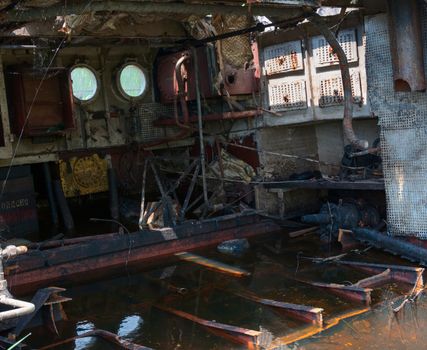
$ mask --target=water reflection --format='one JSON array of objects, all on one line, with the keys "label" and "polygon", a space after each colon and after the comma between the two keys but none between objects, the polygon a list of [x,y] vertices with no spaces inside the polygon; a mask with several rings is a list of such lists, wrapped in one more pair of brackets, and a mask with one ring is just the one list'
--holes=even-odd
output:
[{"label": "water reflection", "polygon": [[[88,349],[95,343],[96,339],[93,337],[86,337],[88,338],[84,338],[76,339],[75,341],[74,350],[81,350]],[[93,323],[86,321],[81,321],[76,324],[76,333],[77,335],[81,335],[94,329],[95,329],[95,325]]]},{"label": "water reflection", "polygon": [[144,320],[138,315],[132,315],[124,318],[121,322],[118,329],[117,333],[120,337],[125,338],[130,340],[134,338],[139,332],[140,334],[140,327],[141,329],[144,322]]}]

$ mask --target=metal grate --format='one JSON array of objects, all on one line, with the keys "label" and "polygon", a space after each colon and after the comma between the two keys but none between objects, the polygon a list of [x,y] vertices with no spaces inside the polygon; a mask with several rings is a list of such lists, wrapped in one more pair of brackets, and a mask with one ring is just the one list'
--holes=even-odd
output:
[{"label": "metal grate", "polygon": [[304,69],[303,64],[301,41],[293,41],[267,47],[264,50],[264,64],[267,75],[282,73],[286,72],[302,70]]},{"label": "metal grate", "polygon": [[[344,98],[342,79],[340,73],[335,73],[337,74],[327,76],[328,78],[320,80],[319,96],[319,107],[325,107],[343,104]],[[352,94],[354,103],[362,103],[362,95],[361,88],[360,75],[358,71],[352,71],[351,74]]]},{"label": "metal grate", "polygon": [[269,96],[269,101],[270,109],[274,111],[287,111],[303,109],[307,108],[306,84],[304,80],[293,80],[291,81],[284,78],[280,78],[276,79],[270,79],[268,88]]},{"label": "metal grate", "polygon": [[153,126],[153,122],[161,118],[173,117],[173,109],[174,108],[157,103],[140,103],[136,109],[135,116],[130,117],[127,124],[130,135],[133,135],[136,140],[142,142],[151,141],[163,138],[165,135],[165,128],[161,128]]},{"label": "metal grate", "polygon": [[[365,27],[367,43],[366,48],[368,87],[368,94],[372,111],[378,116],[381,127],[381,145],[387,203],[388,228],[391,235],[415,236],[427,240],[427,188],[426,184],[427,164],[427,97],[425,93],[417,92],[394,92],[393,76],[387,16],[385,15],[370,16],[366,18]],[[426,5],[424,4],[422,14],[424,41],[424,52],[427,52],[426,34],[427,30],[427,22]],[[426,54],[424,56],[424,64],[427,71]]]},{"label": "metal grate", "polygon": [[[336,55],[326,40],[323,36],[317,36],[312,38],[312,43],[314,51],[315,67],[323,67],[333,65],[339,63],[338,59]],[[346,55],[349,62],[357,62],[358,60],[356,33],[354,29],[340,31],[338,35],[338,40]]]}]

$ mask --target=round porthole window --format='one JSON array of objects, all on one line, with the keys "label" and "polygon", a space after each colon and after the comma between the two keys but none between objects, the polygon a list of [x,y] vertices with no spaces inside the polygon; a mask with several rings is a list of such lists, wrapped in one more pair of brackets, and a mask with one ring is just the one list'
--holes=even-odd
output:
[{"label": "round porthole window", "polygon": [[143,96],[146,91],[147,87],[147,79],[146,74],[143,68],[139,65],[135,63],[127,63],[120,68],[118,72],[117,80],[118,88],[121,94],[127,99],[133,99],[138,98]]},{"label": "round porthole window", "polygon": [[98,80],[95,73],[93,69],[88,66],[84,65],[77,65],[72,68],[70,73],[72,82],[72,86],[73,96],[77,99],[82,102],[86,102],[92,100],[96,95],[98,91]]}]

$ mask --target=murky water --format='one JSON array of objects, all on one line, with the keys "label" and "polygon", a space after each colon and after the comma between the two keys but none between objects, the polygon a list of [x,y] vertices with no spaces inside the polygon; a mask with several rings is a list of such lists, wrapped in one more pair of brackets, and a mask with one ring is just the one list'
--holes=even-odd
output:
[{"label": "murky water", "polygon": [[[45,329],[33,329],[29,343],[36,348],[95,329],[104,329],[117,334],[127,340],[156,349],[245,349],[246,347],[211,333],[200,325],[162,311],[155,305],[160,305],[186,312],[205,319],[255,330],[266,329],[273,334],[274,344],[286,344],[290,341],[299,340],[288,348],[315,349],[423,349],[427,341],[427,296],[421,296],[416,304],[407,304],[397,316],[392,312],[393,301],[411,290],[411,285],[389,284],[374,291],[372,309],[357,316],[346,318],[327,330],[318,333],[316,328],[277,313],[273,309],[242,298],[236,294],[249,291],[261,297],[324,308],[325,324],[332,324],[337,316],[353,314],[364,309],[363,305],[346,301],[325,291],[297,282],[294,278],[350,284],[368,276],[353,270],[329,264],[315,264],[304,257],[334,255],[337,251],[323,251],[313,237],[285,244],[282,254],[274,254],[263,244],[253,245],[251,251],[242,258],[229,257],[214,251],[199,252],[201,254],[251,271],[251,276],[244,278],[236,278],[184,262],[179,262],[147,272],[134,272],[124,271],[121,277],[69,288],[65,294],[74,300],[64,305],[69,320],[57,323],[60,336],[47,333]],[[93,338],[81,338],[56,349],[114,349],[115,347],[101,339]],[[350,258],[365,261],[384,263],[408,263],[383,253],[371,250],[362,255],[352,254]],[[173,287],[186,288],[188,294],[182,295],[175,292]],[[308,333],[313,335],[303,340]]]}]

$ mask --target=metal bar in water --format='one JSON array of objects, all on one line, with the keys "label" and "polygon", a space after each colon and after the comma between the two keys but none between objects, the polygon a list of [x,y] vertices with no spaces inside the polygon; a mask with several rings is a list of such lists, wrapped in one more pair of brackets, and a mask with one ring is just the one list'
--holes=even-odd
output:
[{"label": "metal bar in water", "polygon": [[210,259],[194,254],[186,252],[182,252],[174,255],[181,260],[193,263],[224,273],[234,276],[239,277],[249,276],[250,272],[237,267],[232,266]]}]

